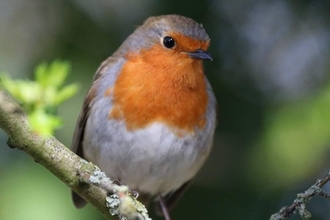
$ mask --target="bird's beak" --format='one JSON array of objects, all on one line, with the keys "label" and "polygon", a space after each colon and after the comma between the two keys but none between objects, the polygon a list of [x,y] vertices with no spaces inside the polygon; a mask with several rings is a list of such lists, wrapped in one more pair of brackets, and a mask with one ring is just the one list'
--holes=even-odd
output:
[{"label": "bird's beak", "polygon": [[207,52],[201,49],[197,49],[196,51],[192,52],[190,52],[188,53],[190,57],[197,59],[205,60],[209,60],[211,61],[213,60],[211,55]]}]

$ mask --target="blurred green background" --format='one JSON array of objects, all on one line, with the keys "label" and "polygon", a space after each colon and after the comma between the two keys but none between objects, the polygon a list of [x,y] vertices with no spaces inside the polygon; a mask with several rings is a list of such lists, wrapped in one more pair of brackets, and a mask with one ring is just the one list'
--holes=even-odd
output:
[{"label": "blurred green background", "polygon": [[[219,125],[216,132],[214,147],[210,158],[199,174],[194,185],[186,194],[172,213],[172,219],[267,219],[283,206],[291,204],[297,193],[303,191],[328,172],[330,143],[330,79],[329,75],[330,41],[330,1],[326,0],[287,0],[265,1],[257,0],[241,1],[212,0],[208,1],[146,0],[93,0],[18,0],[12,1],[0,0],[0,70],[8,72],[14,78],[30,78],[36,65],[42,61],[52,61],[58,58],[70,61],[73,67],[69,82],[77,82],[82,86],[79,95],[59,107],[59,113],[64,119],[64,127],[55,134],[58,139],[69,146],[78,113],[92,77],[99,64],[114,52],[126,37],[149,16],[174,13],[188,16],[203,24],[211,38],[210,52],[214,58],[214,62],[205,62],[205,70],[219,101]],[[67,187],[23,152],[6,147],[6,134],[0,131],[0,220],[45,219],[73,220],[78,219],[103,219],[91,206],[77,211],[71,202],[70,191]],[[315,198],[306,208],[313,213],[312,219],[330,219],[330,203],[323,198]],[[289,219],[301,219],[298,215]],[[330,185],[324,188],[330,192]]]}]

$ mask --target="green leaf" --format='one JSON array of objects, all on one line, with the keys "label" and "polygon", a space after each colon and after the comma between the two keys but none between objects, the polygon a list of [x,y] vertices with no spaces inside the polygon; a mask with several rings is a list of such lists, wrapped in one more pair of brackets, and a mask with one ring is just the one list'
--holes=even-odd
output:
[{"label": "green leaf", "polygon": [[29,123],[33,131],[41,135],[51,135],[55,132],[53,131],[61,126],[62,126],[62,122],[60,118],[56,116],[46,114],[43,109],[37,109],[28,115]]},{"label": "green leaf", "polygon": [[47,85],[47,64],[44,62],[40,64],[36,67],[34,75],[35,75],[35,78],[38,83],[44,87],[48,86]]},{"label": "green leaf", "polygon": [[63,87],[64,82],[68,75],[71,67],[68,62],[57,60],[48,65],[46,62],[42,63],[35,68],[35,77],[36,81],[22,80],[14,80],[4,73],[1,73],[0,78],[0,86],[6,90],[16,99],[21,103],[25,111],[27,112],[30,125],[33,131],[43,135],[53,134],[54,130],[58,128],[62,125],[60,118],[54,115],[56,112],[56,107],[61,103],[76,94],[78,90],[78,86],[75,84],[71,84],[67,86]]},{"label": "green leaf", "polygon": [[78,88],[79,88],[77,84],[71,84],[67,86],[66,86],[57,93],[56,95],[54,104],[57,105],[58,105],[68,99],[73,96],[78,92]]},{"label": "green leaf", "polygon": [[25,80],[13,80],[9,77],[5,75],[1,75],[1,85],[16,99],[20,102],[25,104],[29,104],[38,102],[40,100],[40,96],[42,93],[42,89],[40,85],[34,82]]},{"label": "green leaf", "polygon": [[41,64],[36,68],[35,73],[35,77],[38,83],[39,83],[44,87],[53,87],[57,88],[61,86],[64,82],[67,76],[70,71],[71,67],[69,63],[70,62],[56,60],[49,65],[48,66],[44,63]]},{"label": "green leaf", "polygon": [[56,106],[55,101],[58,91],[57,90],[55,87],[48,87],[44,88],[44,90],[42,98],[42,102],[43,102],[45,106]]}]

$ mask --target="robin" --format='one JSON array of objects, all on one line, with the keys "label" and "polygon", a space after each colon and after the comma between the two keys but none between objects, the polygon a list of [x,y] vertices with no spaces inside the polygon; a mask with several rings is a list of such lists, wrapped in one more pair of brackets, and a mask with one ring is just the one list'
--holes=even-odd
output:
[{"label": "robin", "polygon": [[[170,219],[168,212],[185,191],[210,154],[216,123],[216,100],[211,87],[204,73],[202,60],[212,60],[211,55],[206,52],[211,40],[202,25],[189,18],[178,15],[163,15],[165,16],[150,17],[127,38],[115,53],[103,62],[97,71],[93,79],[93,83],[84,101],[75,130],[71,149],[80,156],[100,167],[109,177],[120,181],[139,193],[139,200],[147,205],[152,198],[156,203],[156,209],[165,216],[166,220]],[[80,208],[87,203],[73,192],[73,200],[76,207]]]}]

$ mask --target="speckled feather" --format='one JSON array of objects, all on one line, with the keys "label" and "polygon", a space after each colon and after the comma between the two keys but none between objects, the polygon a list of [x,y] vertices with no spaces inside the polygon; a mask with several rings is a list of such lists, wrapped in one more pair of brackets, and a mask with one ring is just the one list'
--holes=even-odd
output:
[{"label": "speckled feather", "polygon": [[[148,197],[162,195],[173,205],[177,199],[171,199],[171,195],[175,195],[175,191],[186,185],[194,177],[206,160],[211,149],[216,120],[216,101],[210,85],[203,73],[202,61],[193,59],[181,52],[191,52],[198,49],[207,49],[210,40],[204,29],[192,19],[177,15],[164,15],[166,16],[151,17],[131,35],[126,40],[113,55],[101,64],[93,79],[93,84],[87,95],[82,108],[75,131],[72,146],[74,152],[99,166],[111,179],[119,179],[131,188]],[[142,54],[149,54],[157,48],[164,51],[165,60],[167,56],[175,56],[176,62],[165,63],[156,67],[170,72],[171,76],[162,76],[160,71],[148,73],[147,69],[153,70],[150,66],[154,65],[148,56],[143,57]],[[164,101],[168,105],[175,107],[174,111],[169,107],[161,107],[153,116],[143,113],[144,123],[134,123],[134,120],[141,121],[141,116],[137,114],[145,107],[136,103],[130,108],[124,108],[128,103],[135,100],[144,100],[150,108],[150,112]],[[175,34],[190,44],[177,44],[181,51],[173,51],[163,48],[160,40],[169,34]],[[143,86],[152,79],[152,75],[160,74],[159,80],[151,82],[164,84],[168,86],[156,85],[159,91],[151,90],[156,94],[151,97],[141,93]],[[121,74],[138,74],[132,70],[136,66],[143,68],[137,77],[140,81],[127,82],[133,84],[119,89]],[[197,98],[188,105],[192,109],[186,109],[184,103],[178,104],[178,99],[181,103],[180,94],[189,92],[188,99],[201,96],[198,87],[206,90],[206,101]],[[173,93],[178,98],[168,97],[163,92],[168,88],[177,90]],[[81,198],[74,194],[73,198],[77,207],[83,206],[84,202]],[[200,119],[189,118],[181,121],[190,111],[195,112]],[[197,77],[189,71],[196,69],[195,66],[203,77]],[[114,117],[111,113],[115,107],[119,109],[119,117]],[[128,116],[135,126],[128,128]],[[178,115],[169,119],[165,115],[169,113]],[[183,71],[188,71],[187,75],[179,76]],[[201,106],[197,101],[205,102],[205,107]],[[139,92],[135,94],[135,87],[140,88]],[[133,100],[129,99],[133,95],[138,96]],[[187,66],[180,70],[180,64]],[[189,126],[182,124],[190,122]],[[146,102],[145,97],[150,97]],[[153,56],[161,56],[157,53]]]}]

